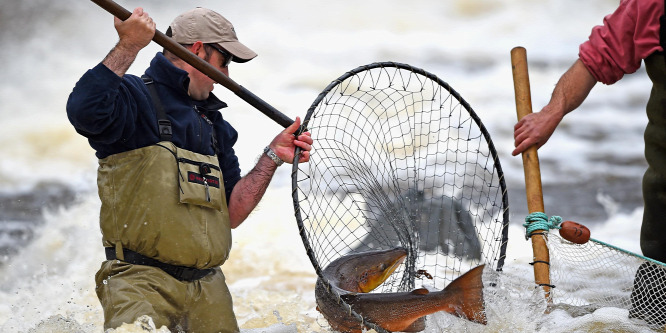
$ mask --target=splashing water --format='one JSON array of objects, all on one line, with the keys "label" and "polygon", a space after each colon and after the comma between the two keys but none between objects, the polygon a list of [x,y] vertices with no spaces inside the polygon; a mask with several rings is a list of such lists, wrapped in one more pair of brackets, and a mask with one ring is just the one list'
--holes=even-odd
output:
[{"label": "splashing water", "polygon": [[[558,308],[546,315],[538,293],[532,289],[531,250],[520,226],[525,210],[521,158],[510,157],[515,112],[509,55],[510,48],[521,45],[527,48],[535,112],[548,101],[553,84],[576,58],[578,45],[588,37],[591,28],[618,5],[616,0],[550,0],[535,2],[526,0],[384,1],[292,1],[287,4],[263,0],[233,3],[205,0],[195,4],[220,11],[234,23],[241,39],[261,55],[248,64],[232,65],[231,77],[290,117],[303,116],[313,99],[332,79],[359,65],[379,61],[396,61],[422,67],[448,82],[471,104],[488,129],[498,149],[508,183],[512,220],[505,270],[495,291],[487,293],[488,326],[478,326],[444,314],[429,318],[426,332],[455,331],[484,332],[574,332],[607,331],[644,332],[648,329],[628,319],[626,310],[608,307],[575,317],[571,310]],[[78,135],[68,122],[63,108],[70,90],[84,71],[96,65],[117,40],[110,16],[90,2],[37,0],[0,2],[0,59],[5,64],[0,91],[0,152],[0,212],[0,245],[12,249],[0,253],[0,332],[102,332],[103,314],[95,293],[93,277],[104,257],[98,223],[99,209],[95,180],[96,160],[85,139]],[[640,180],[644,168],[642,134],[646,121],[644,106],[651,85],[642,71],[611,87],[597,86],[582,109],[567,116],[559,130],[540,151],[547,214],[590,223],[593,237],[636,252],[641,215]],[[234,301],[234,306],[242,332],[326,332],[328,326],[315,309],[314,288],[316,277],[303,248],[293,216],[289,169],[281,168],[257,211],[233,233],[233,251],[223,267]],[[221,87],[216,87],[216,94],[232,106],[223,115],[241,134],[236,149],[242,169],[248,171],[263,148],[281,128]],[[171,18],[195,5],[173,0],[146,0],[141,3],[164,31]],[[140,75],[159,47],[153,44],[141,53],[129,72]],[[155,332],[167,332],[162,328],[153,328],[147,319],[118,328],[114,332],[145,332],[141,325]],[[74,194],[41,196],[46,184],[56,184]],[[18,216],[6,201],[29,207],[29,213]],[[129,9],[138,2],[118,1]]]}]

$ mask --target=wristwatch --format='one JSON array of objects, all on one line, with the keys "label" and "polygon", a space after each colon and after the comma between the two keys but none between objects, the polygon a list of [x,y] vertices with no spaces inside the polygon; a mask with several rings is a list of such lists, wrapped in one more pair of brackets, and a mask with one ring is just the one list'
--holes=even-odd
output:
[{"label": "wristwatch", "polygon": [[269,146],[266,146],[264,150],[264,153],[275,162],[278,167],[282,165],[284,162],[283,160],[278,157],[272,149],[271,150]]}]

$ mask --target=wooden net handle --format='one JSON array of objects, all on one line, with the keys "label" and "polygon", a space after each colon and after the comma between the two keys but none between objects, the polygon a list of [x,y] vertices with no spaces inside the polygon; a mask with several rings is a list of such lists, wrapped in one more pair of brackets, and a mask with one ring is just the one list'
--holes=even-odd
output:
[{"label": "wooden net handle", "polygon": [[[519,120],[532,112],[532,106],[526,52],[525,48],[521,47],[516,47],[511,50],[511,58],[517,115]],[[531,146],[522,153],[523,164],[525,177],[527,204],[529,213],[540,212],[545,212],[543,198],[539,161],[536,146]],[[535,283],[543,288],[546,298],[551,302],[552,300],[550,296],[549,253],[546,242],[547,238],[547,231],[544,231],[543,238],[541,234],[535,234],[531,236],[534,259],[534,271]]]}]

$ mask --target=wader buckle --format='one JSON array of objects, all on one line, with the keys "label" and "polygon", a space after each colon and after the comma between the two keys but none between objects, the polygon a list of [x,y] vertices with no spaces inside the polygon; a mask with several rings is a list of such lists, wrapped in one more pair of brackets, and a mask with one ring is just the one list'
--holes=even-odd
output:
[{"label": "wader buckle", "polygon": [[159,134],[162,140],[169,141],[171,140],[172,136],[172,131],[171,124],[170,120],[163,119],[159,119],[161,120],[158,120],[158,126]]}]

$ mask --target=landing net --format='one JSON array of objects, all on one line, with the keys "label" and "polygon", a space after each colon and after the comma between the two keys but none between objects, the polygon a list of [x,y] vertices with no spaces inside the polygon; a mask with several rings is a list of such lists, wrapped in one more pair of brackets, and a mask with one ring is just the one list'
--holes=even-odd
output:
[{"label": "landing net", "polygon": [[465,100],[445,82],[424,70],[397,63],[373,63],[350,71],[331,83],[314,101],[304,120],[304,124],[312,135],[314,142],[309,164],[294,163],[292,177],[293,197],[297,220],[306,250],[318,275],[332,261],[346,254],[401,246],[409,250],[406,261],[376,292],[406,291],[421,287],[440,290],[457,277],[480,264],[502,271],[508,237],[508,205],[507,192],[500,163],[489,135],[479,118]]}]

